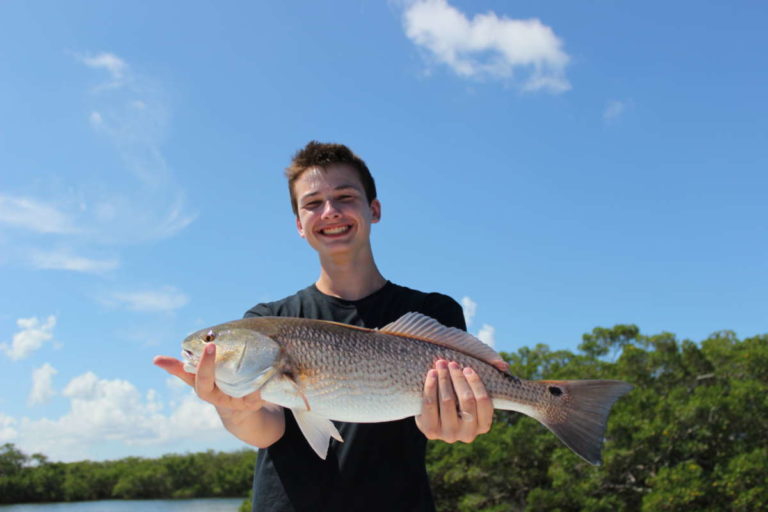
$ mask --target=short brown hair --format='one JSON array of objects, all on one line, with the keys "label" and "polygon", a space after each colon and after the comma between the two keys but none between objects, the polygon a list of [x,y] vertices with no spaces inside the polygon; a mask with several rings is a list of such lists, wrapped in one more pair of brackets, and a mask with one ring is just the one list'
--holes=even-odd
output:
[{"label": "short brown hair", "polygon": [[331,165],[340,163],[347,164],[356,170],[364,190],[369,204],[377,197],[375,183],[373,178],[365,162],[345,145],[334,143],[322,143],[312,140],[305,147],[296,152],[292,159],[289,167],[285,169],[285,174],[288,179],[288,183],[292,208],[295,215],[298,215],[298,207],[293,185],[307,169],[315,166],[325,168]]}]

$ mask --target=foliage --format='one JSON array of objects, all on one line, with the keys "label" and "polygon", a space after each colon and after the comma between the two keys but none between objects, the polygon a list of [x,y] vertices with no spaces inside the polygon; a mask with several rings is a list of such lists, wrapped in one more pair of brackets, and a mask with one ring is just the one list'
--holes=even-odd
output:
[{"label": "foliage", "polygon": [[534,420],[514,413],[497,412],[492,431],[469,445],[434,442],[428,448],[428,465],[438,510],[484,512],[517,511],[728,510],[743,511],[768,509],[768,401],[768,335],[739,340],[729,331],[715,333],[699,344],[686,340],[680,342],[670,332],[645,337],[636,326],[620,325],[610,328],[597,328],[585,335],[577,353],[550,350],[544,345],[521,349],[515,354],[504,354],[514,374],[529,379],[572,379],[577,378],[620,379],[635,384],[635,389],[616,403],[609,422],[601,467],[592,467],[570,452],[552,434]]},{"label": "foliage", "polygon": [[253,488],[251,488],[248,493],[248,495],[238,508],[238,512],[251,512],[252,508],[253,492]]},{"label": "foliage", "polygon": [[256,454],[252,449],[228,453],[211,451],[183,455],[173,454],[154,459],[132,457],[113,461],[96,462],[84,461],[71,463],[49,462],[40,454],[28,456],[11,444],[5,444],[0,449],[0,503],[42,502],[47,501],[79,501],[105,499],[149,499],[205,497],[245,497],[250,489]]}]

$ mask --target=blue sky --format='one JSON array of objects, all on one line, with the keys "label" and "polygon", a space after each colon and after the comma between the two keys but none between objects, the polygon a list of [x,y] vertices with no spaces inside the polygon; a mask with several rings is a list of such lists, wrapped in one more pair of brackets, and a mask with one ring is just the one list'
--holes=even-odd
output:
[{"label": "blue sky", "polygon": [[296,234],[282,171],[293,153],[311,139],[344,142],[365,159],[376,179],[384,215],[372,234],[377,262],[385,277],[402,285],[447,293],[465,304],[471,330],[505,352],[540,343],[575,351],[582,334],[596,327],[635,322],[647,334],[668,331],[698,341],[717,330],[732,329],[742,338],[768,332],[767,129],[766,7],[762,2],[540,2],[466,1],[210,2],[8,1],[0,3],[0,283],[0,440],[61,460],[98,459],[241,446],[219,427],[214,412],[150,363],[154,354],[177,354],[182,337],[195,329],[237,318],[254,303],[283,297],[313,282],[318,271],[315,255]]}]

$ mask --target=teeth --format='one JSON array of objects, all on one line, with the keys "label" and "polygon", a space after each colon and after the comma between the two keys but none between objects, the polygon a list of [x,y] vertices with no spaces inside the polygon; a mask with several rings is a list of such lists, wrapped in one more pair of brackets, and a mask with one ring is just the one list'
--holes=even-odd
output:
[{"label": "teeth", "polygon": [[340,227],[321,230],[324,234],[333,235],[340,234],[347,231],[350,228],[347,226],[342,226]]}]

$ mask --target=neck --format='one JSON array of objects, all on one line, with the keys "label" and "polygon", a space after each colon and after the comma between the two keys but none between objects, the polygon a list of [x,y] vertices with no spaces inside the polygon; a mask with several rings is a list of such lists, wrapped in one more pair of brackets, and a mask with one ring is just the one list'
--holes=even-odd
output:
[{"label": "neck", "polygon": [[321,257],[321,273],[316,283],[318,290],[325,294],[347,300],[359,300],[375,292],[385,285],[386,280],[379,271],[370,252],[367,258],[357,261],[334,260],[330,258],[326,260]]}]

